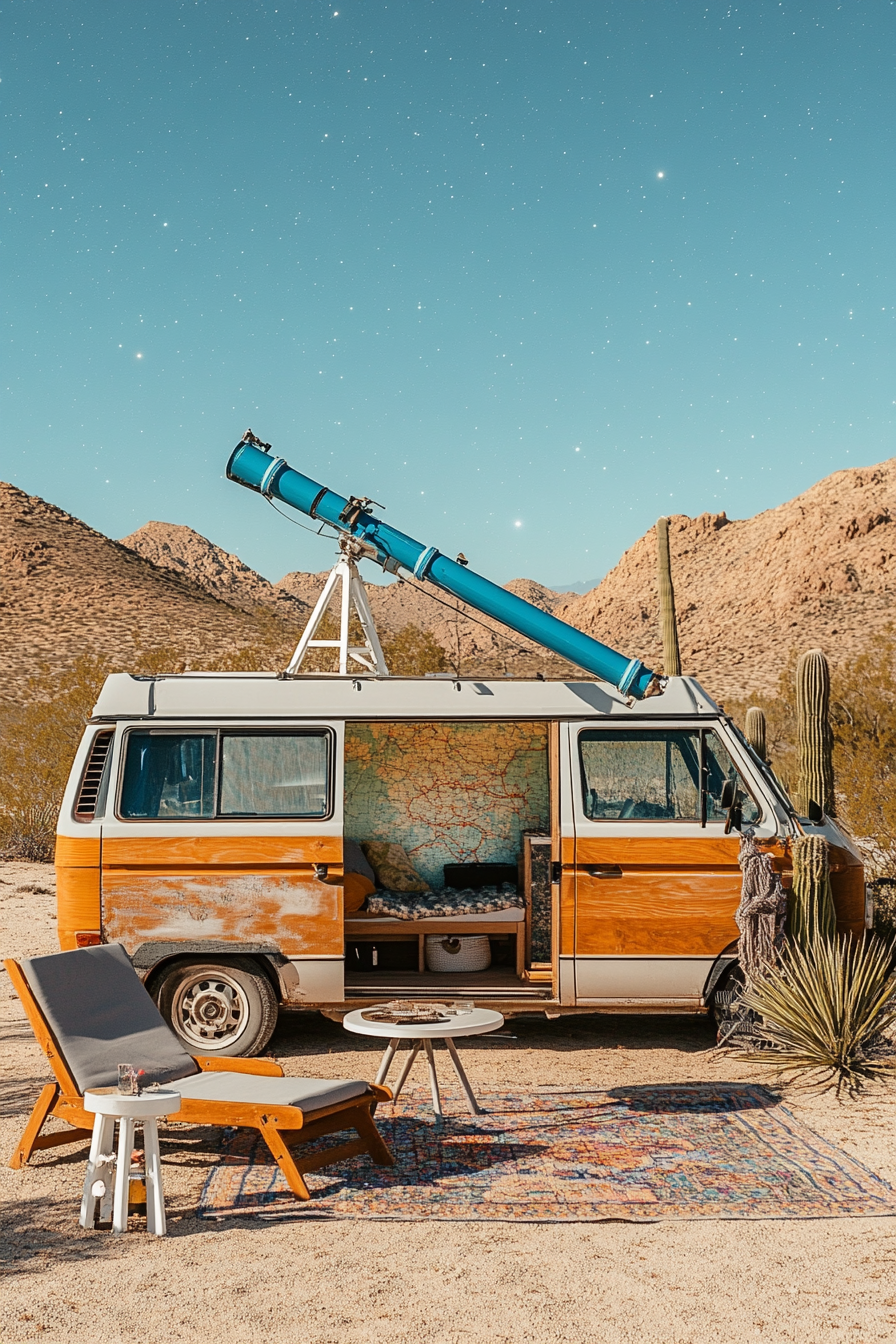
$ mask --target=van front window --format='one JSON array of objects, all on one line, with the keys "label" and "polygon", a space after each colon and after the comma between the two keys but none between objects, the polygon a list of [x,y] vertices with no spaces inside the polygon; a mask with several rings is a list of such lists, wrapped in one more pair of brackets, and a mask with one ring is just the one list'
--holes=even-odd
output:
[{"label": "van front window", "polygon": [[733,818],[737,826],[755,824],[762,814],[717,732],[705,729],[613,730],[584,730],[579,736],[584,815],[591,820],[664,820],[702,822],[725,822],[727,814],[721,805],[723,785],[729,780],[735,784],[736,814]]},{"label": "van front window", "polygon": [[216,734],[175,734],[133,731],[128,735],[119,815],[132,819],[167,819],[214,816]]},{"label": "van front window", "polygon": [[637,731],[589,730],[580,734],[580,743],[585,815],[591,819],[639,819],[700,820],[699,755],[699,732],[682,730]]}]

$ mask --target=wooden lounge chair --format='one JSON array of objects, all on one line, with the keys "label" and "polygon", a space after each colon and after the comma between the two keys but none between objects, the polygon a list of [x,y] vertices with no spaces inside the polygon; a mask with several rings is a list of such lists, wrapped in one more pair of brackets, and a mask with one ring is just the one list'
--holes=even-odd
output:
[{"label": "wooden lounge chair", "polygon": [[[163,1019],[120,945],[105,945],[4,964],[57,1080],[43,1088],[9,1164],[13,1169],[25,1165],[34,1151],[91,1138],[92,1116],[83,1109],[84,1090],[117,1085],[119,1062],[144,1069],[148,1080],[175,1086],[182,1096],[181,1109],[166,1119],[182,1123],[255,1128],[260,1132],[295,1196],[305,1200],[311,1196],[302,1174],[365,1152],[380,1166],[395,1162],[372,1120],[377,1102],[391,1098],[390,1089],[363,1081],[284,1077],[282,1067],[270,1060],[189,1056]],[[358,1132],[355,1139],[303,1157],[293,1156],[292,1148],[348,1128]],[[49,1116],[63,1120],[72,1128],[42,1133]]]}]

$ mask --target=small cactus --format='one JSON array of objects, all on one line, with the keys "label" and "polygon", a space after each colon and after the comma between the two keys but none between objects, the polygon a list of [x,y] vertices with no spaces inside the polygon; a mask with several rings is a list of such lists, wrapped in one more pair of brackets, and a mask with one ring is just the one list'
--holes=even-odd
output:
[{"label": "small cactus", "polygon": [[757,707],[749,707],[746,713],[745,724],[745,735],[748,742],[761,760],[767,761],[766,719],[764,711]]},{"label": "small cactus", "polygon": [[833,737],[829,721],[830,673],[827,658],[820,649],[807,651],[798,659],[796,671],[796,690],[799,754],[799,778],[795,798],[800,815],[809,816],[813,804],[829,816],[835,816],[835,805],[832,751]]},{"label": "small cactus", "polygon": [[681,676],[681,668],[675,608],[674,592],[671,575],[670,550],[669,545],[668,518],[663,517],[658,520],[656,527],[658,551],[658,577],[661,629],[663,648],[663,671],[666,676]]},{"label": "small cactus", "polygon": [[836,935],[836,915],[831,892],[828,843],[824,837],[815,834],[801,836],[793,842],[793,883],[789,908],[788,931],[792,939],[805,949],[819,936],[830,941]]}]

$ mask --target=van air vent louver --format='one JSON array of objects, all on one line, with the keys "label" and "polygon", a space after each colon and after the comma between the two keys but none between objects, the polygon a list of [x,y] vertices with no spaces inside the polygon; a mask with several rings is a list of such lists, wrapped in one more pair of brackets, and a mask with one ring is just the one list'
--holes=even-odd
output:
[{"label": "van air vent louver", "polygon": [[102,731],[97,734],[93,742],[76,801],[74,813],[76,820],[84,822],[92,821],[95,816],[98,796],[105,766],[114,735],[114,731]]}]

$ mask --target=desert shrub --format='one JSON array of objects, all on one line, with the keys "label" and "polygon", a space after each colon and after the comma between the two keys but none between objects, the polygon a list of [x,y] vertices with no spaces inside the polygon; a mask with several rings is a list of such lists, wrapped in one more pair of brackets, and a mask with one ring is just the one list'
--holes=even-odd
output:
[{"label": "desert shrub", "polygon": [[[107,674],[122,669],[118,660],[87,654],[63,670],[43,667],[25,684],[23,703],[6,706],[0,718],[0,852],[4,857],[47,862],[52,858],[58,811],[75,752]],[[140,648],[127,658],[128,670],[146,673],[184,670],[184,657],[178,650]]]},{"label": "desert shrub", "polygon": [[[834,765],[838,820],[853,837],[863,856],[869,878],[896,878],[896,632],[890,629],[872,637],[863,651],[853,660],[836,664],[832,671],[831,722],[834,739]],[[791,793],[797,782],[797,738],[794,678],[796,651],[792,651],[781,673],[776,696],[756,695],[727,707],[742,726],[748,705],[756,705],[766,712],[768,750],[776,775]]]},{"label": "desert shrub", "polygon": [[[273,671],[285,668],[298,638],[287,633],[279,623],[260,623],[257,642],[202,659],[190,658],[176,647],[154,648],[143,645],[136,634],[134,650],[118,657],[82,656],[66,669],[41,668],[25,686],[21,704],[7,705],[0,714],[0,856],[32,861],[52,860],[59,807],[77,747],[107,674],[124,670],[145,674],[178,673],[188,670]],[[388,665],[397,675],[418,675],[446,669],[444,651],[429,633],[408,625],[384,645]],[[312,650],[303,667],[309,671],[332,671],[335,667],[334,650]],[[337,638],[339,625],[330,615],[319,632],[321,638]],[[349,632],[360,643],[360,627]]]},{"label": "desert shrub", "polygon": [[383,642],[383,650],[387,665],[392,675],[409,676],[423,676],[448,670],[448,664],[445,651],[431,633],[409,623],[395,634]]},{"label": "desert shrub", "polygon": [[870,1080],[892,1077],[896,1069],[891,1046],[884,1035],[896,1022],[896,980],[892,944],[871,934],[859,939],[828,937],[818,934],[805,946],[789,941],[775,966],[743,993],[742,1004],[762,1019],[753,1031],[754,1039],[768,1048],[761,1057],[776,1075],[786,1080],[856,1096]]},{"label": "desert shrub", "polygon": [[870,876],[896,878],[896,633],[888,631],[874,637],[856,659],[839,667],[833,680],[831,714],[835,740],[835,776],[839,815],[861,850]]}]

